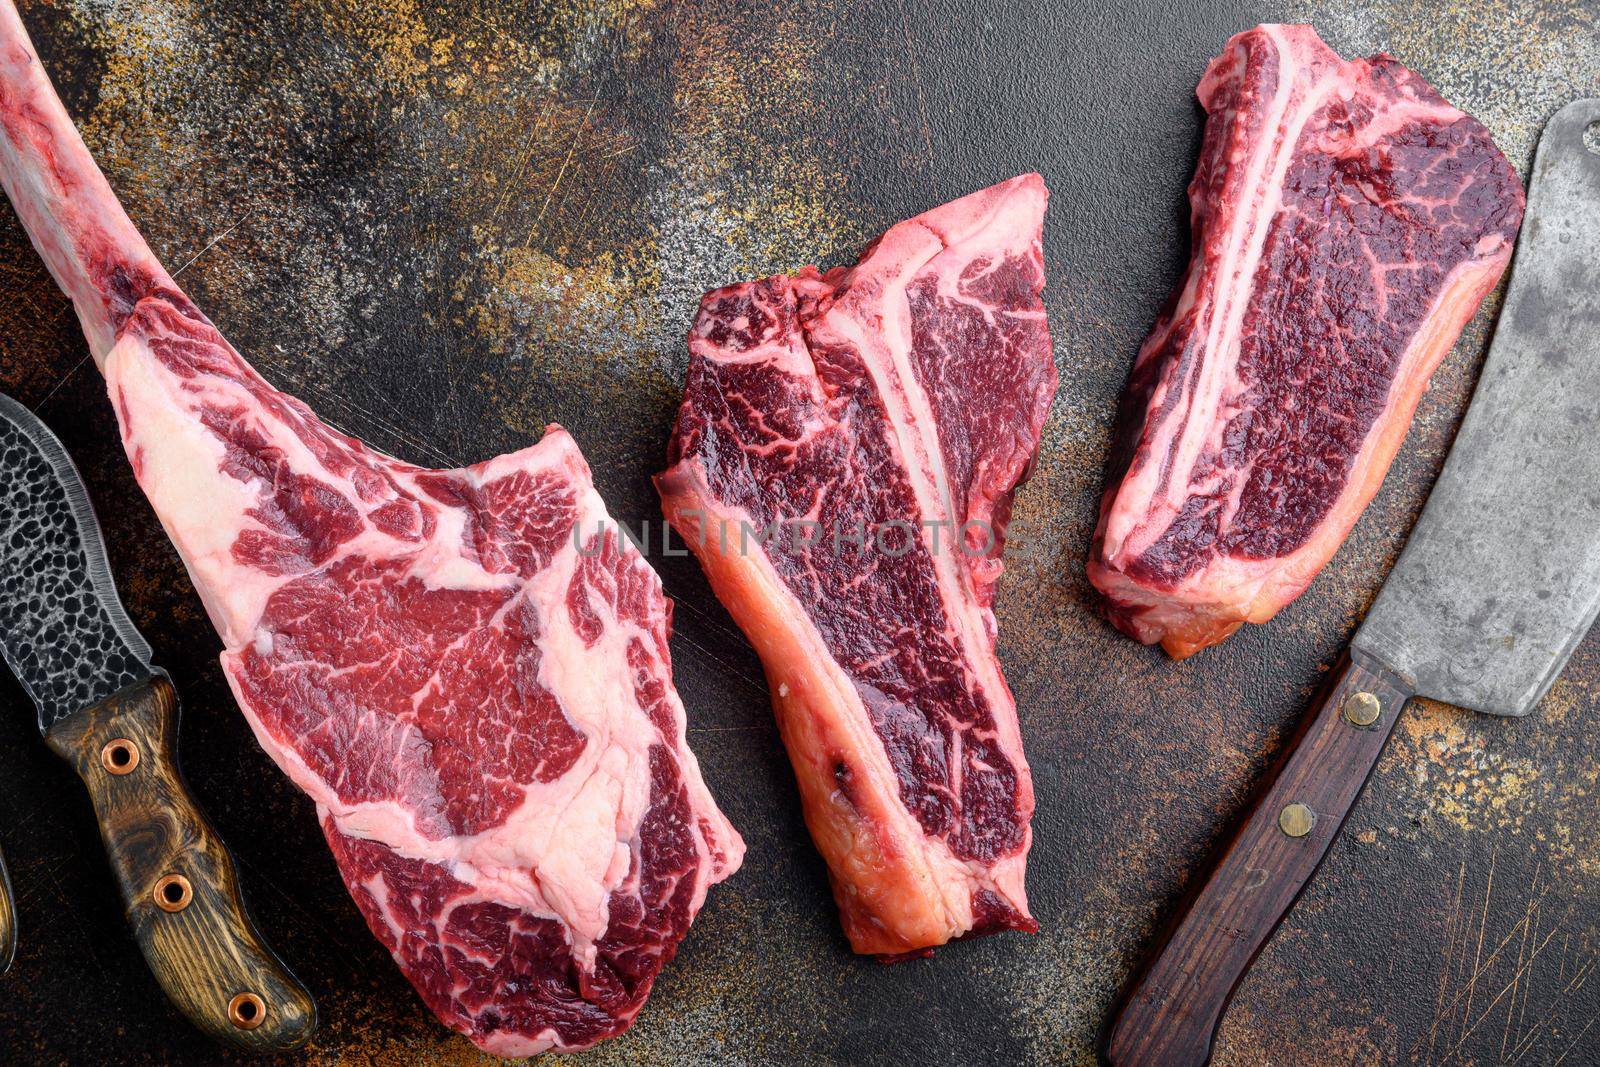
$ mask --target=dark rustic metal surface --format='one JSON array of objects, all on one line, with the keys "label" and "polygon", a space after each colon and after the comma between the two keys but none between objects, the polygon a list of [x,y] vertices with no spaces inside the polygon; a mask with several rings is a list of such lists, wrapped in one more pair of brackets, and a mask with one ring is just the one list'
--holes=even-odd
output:
[{"label": "dark rustic metal surface", "polygon": [[[1486,310],[1439,373],[1389,481],[1327,572],[1278,618],[1180,666],[1115,634],[1097,618],[1082,572],[1113,409],[1134,351],[1184,262],[1184,191],[1199,133],[1194,81],[1228,35],[1266,17],[1310,19],[1346,55],[1388,48],[1486,123],[1524,170],[1539,126],[1564,101],[1600,88],[1600,28],[1593,3],[1369,0],[1300,6],[808,0],[760,4],[569,0],[547,6],[336,0],[67,0],[22,5],[43,59],[129,212],[185,287],[268,377],[376,446],[427,465],[472,461],[528,443],[550,419],[573,429],[615,514],[630,521],[657,518],[649,477],[660,465],[685,359],[681,337],[703,288],[812,261],[837,262],[890,222],[995,180],[1038,168],[1055,193],[1046,235],[1049,307],[1063,383],[998,597],[1003,655],[1040,793],[1029,888],[1043,932],[952,946],[930,961],[885,968],[849,955],[806,833],[754,659],[687,558],[658,561],[678,605],[675,664],[706,778],[751,846],[745,869],[717,891],[632,1032],[584,1063],[1086,1061],[1107,1007],[1175,895],[1297,716],[1392,562],[1448,444],[1483,352]],[[1600,1050],[1600,641],[1588,640],[1532,720],[1501,723],[1432,704],[1409,714],[1330,860],[1242,986],[1219,1037],[1219,1062],[1595,1063]],[[0,212],[0,387],[36,407],[63,437],[101,503],[113,563],[132,616],[190,699],[184,758],[194,790],[238,853],[261,926],[318,996],[325,1024],[307,1057],[318,1064],[474,1063],[482,1058],[430,1019],[344,894],[308,803],[270,765],[231,706],[199,602],[133,483],[74,317],[7,212]],[[0,837],[13,866],[23,927],[17,965],[0,983],[0,1036],[8,1062],[225,1062],[170,1010],[142,968],[72,774],[40,746],[23,693],[0,680]]]}]

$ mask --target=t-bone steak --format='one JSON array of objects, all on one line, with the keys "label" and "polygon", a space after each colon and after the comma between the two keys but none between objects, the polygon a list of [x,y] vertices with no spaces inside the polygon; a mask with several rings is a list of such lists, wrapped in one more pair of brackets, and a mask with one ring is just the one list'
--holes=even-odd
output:
[{"label": "t-bone steak", "polygon": [[1008,929],[1035,930],[1023,886],[1034,798],[1013,701],[995,654],[996,623],[991,604],[1013,492],[1029,467],[1058,381],[1040,292],[1045,279],[1039,238],[1048,194],[1039,176],[1030,173],[895,225],[852,268],[768,278],[707,293],[690,333],[688,381],[665,472],[656,479],[667,517],[699,558],[716,592],[763,659],[781,733],[796,771],[807,825],[828,866],[845,929],[855,950],[897,959],[958,938]]},{"label": "t-bone steak", "polygon": [[511,1057],[586,1046],[627,1029],[705,899],[708,887],[738,867],[744,845],[713,803],[685,741],[685,714],[673,687],[667,644],[671,607],[645,560],[600,527],[613,531],[584,460],[568,433],[552,426],[538,445],[461,470],[428,470],[397,461],[333,430],[256,374],[174,284],[124,214],[47,82],[10,0],[0,0],[0,178],[32,240],[75,306],[103,374],[136,477],[182,557],[224,643],[224,672],[260,744],[313,801],[347,887],[371,927],[434,1013],[487,1051]]},{"label": "t-bone steak", "polygon": [[1180,658],[1224,639],[1244,622],[1263,623],[1302,592],[1337,549],[1384,478],[1430,376],[1508,264],[1525,201],[1520,181],[1483,126],[1450,105],[1419,76],[1388,56],[1345,62],[1307,26],[1266,25],[1240,34],[1212,61],[1197,90],[1209,118],[1190,192],[1193,237],[1190,267],[1137,357],[1124,402],[1121,437],[1108,477],[1089,573],[1117,627]]}]

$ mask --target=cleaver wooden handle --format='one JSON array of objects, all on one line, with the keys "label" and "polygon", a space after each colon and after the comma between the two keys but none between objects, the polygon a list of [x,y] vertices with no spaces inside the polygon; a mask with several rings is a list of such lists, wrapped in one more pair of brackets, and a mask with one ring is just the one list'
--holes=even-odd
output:
[{"label": "cleaver wooden handle", "polygon": [[1111,1025],[1105,1052],[1115,1067],[1185,1067],[1209,1061],[1215,1030],[1233,992],[1253,960],[1320,865],[1372,771],[1411,692],[1397,676],[1357,654],[1344,653],[1318,699],[1206,873],[1193,884],[1150,961],[1128,991]]},{"label": "cleaver wooden handle", "polygon": [[169,680],[158,674],[58,723],[45,736],[50,746],[75,767],[90,791],[106,849],[121,889],[129,921],[148,964],[172,1003],[199,1029],[233,1046],[260,1052],[289,1050],[307,1042],[316,1025],[313,999],[260,936],[246,911],[234,862],[224,843],[196,805],[179,774],[175,748],[179,712],[177,696]]}]

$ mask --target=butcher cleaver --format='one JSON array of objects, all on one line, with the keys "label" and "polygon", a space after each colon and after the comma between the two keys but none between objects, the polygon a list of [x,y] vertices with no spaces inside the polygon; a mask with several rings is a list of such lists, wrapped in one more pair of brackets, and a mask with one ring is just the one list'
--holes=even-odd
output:
[{"label": "butcher cleaver", "polygon": [[294,1048],[308,1039],[316,1023],[310,996],[257,933],[246,911],[232,858],[189,794],[176,766],[177,695],[165,672],[151,665],[151,650],[121,606],[88,495],[71,460],[51,431],[15,400],[0,393],[0,654],[34,702],[46,743],[73,766],[88,788],[131,925],[147,962],[172,1002],[199,1028],[235,1046],[262,1051]]},{"label": "butcher cleaver", "polygon": [[1422,695],[1494,715],[1524,716],[1536,707],[1600,612],[1600,136],[1600,100],[1582,100],[1565,107],[1548,123],[1537,148],[1527,213],[1501,318],[1472,402],[1440,476],[1398,562],[1317,701],[1232,837],[1187,899],[1151,962],[1134,983],[1110,1029],[1106,1052],[1115,1065],[1204,1064],[1219,1020],[1241,976],[1323,859],[1411,696]]}]

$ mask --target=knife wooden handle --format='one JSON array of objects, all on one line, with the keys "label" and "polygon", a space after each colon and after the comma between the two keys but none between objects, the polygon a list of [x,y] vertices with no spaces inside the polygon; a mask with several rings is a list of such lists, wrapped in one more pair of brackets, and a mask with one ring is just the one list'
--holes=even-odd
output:
[{"label": "knife wooden handle", "polygon": [[1218,1022],[1242,976],[1321,863],[1373,769],[1411,692],[1397,676],[1357,654],[1344,653],[1317,701],[1207,873],[1194,883],[1154,954],[1125,997],[1111,1026],[1105,1052],[1114,1067],[1185,1067],[1207,1063]]},{"label": "knife wooden handle", "polygon": [[197,807],[179,773],[175,747],[179,714],[177,695],[169,680],[160,675],[129,687],[86,710],[62,720],[45,735],[50,746],[74,766],[90,792],[110,861],[119,881],[129,920],[150,968],[174,1005],[199,1029],[234,1046],[257,1051],[284,1051],[305,1044],[317,1025],[313,999],[256,931],[245,907],[234,862],[222,840]]},{"label": "knife wooden handle", "polygon": [[17,942],[16,907],[10,877],[2,856],[0,856],[0,974],[4,974],[9,968],[14,958]]}]

